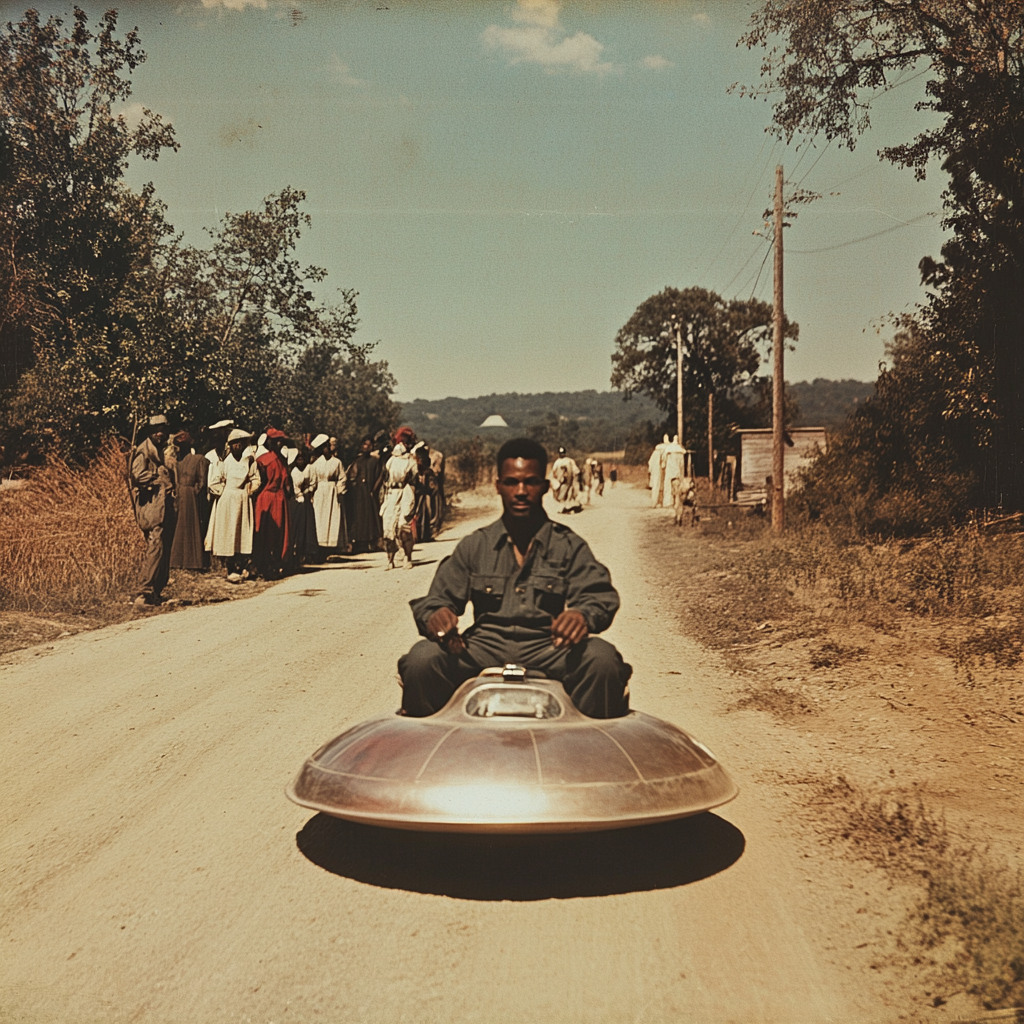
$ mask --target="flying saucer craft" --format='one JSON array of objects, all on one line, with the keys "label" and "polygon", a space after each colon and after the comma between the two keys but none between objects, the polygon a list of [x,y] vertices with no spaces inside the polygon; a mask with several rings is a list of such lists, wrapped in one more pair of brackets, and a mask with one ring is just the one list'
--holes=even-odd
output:
[{"label": "flying saucer craft", "polygon": [[431,831],[518,833],[594,831],[636,826],[695,815],[733,800],[738,789],[708,749],[672,724],[636,711],[616,719],[591,719],[575,709],[560,683],[531,675],[518,666],[486,670],[460,687],[442,710],[427,718],[387,717],[360,723],[324,745],[308,759],[286,793],[295,803],[339,818],[392,828]]}]

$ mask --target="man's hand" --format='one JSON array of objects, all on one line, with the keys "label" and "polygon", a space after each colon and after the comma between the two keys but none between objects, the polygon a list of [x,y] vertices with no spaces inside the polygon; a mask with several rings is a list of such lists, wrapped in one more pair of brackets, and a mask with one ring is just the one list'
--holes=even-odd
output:
[{"label": "man's hand", "polygon": [[586,638],[589,634],[588,625],[581,611],[571,609],[566,609],[553,620],[551,627],[553,646],[557,648],[574,645]]},{"label": "man's hand", "polygon": [[427,621],[427,627],[429,639],[440,644],[451,654],[460,654],[465,651],[465,643],[458,631],[458,618],[450,608],[442,608],[434,612]]}]

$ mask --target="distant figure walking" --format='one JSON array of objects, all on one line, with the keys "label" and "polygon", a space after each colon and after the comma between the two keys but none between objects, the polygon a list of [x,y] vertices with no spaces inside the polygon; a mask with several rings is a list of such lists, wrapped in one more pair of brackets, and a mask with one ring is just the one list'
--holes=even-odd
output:
[{"label": "distant figure walking", "polygon": [[348,543],[344,507],[342,500],[347,488],[347,478],[342,463],[334,454],[328,436],[321,433],[314,438],[311,446],[316,456],[309,467],[316,486],[313,503],[317,526],[317,536],[322,556],[326,558],[328,551],[347,550]]},{"label": "distant figure walking", "polygon": [[176,526],[170,556],[170,567],[199,571],[206,569],[209,564],[209,557],[204,546],[207,506],[206,497],[209,464],[206,458],[192,450],[192,436],[186,431],[181,431],[174,438],[177,454],[175,474],[176,484]]},{"label": "distant figure walking", "polygon": [[214,555],[225,560],[228,581],[239,582],[252,551],[254,524],[252,496],[260,486],[260,476],[255,460],[248,450],[253,435],[244,430],[235,428],[228,436],[228,454],[209,481],[209,490],[217,499],[206,540],[206,548]]},{"label": "distant figure walking", "polygon": [[433,471],[429,447],[422,440],[415,445],[412,453],[417,460],[416,505],[413,521],[413,541],[423,543],[434,539],[433,527],[437,515],[438,493],[438,484]]},{"label": "distant figure walking", "polygon": [[432,535],[436,538],[442,528],[446,513],[445,484],[446,458],[444,454],[436,449],[430,448],[430,466],[437,484],[431,527]]},{"label": "distant figure walking", "polygon": [[554,482],[554,498],[561,506],[560,513],[567,514],[583,511],[579,501],[579,468],[573,459],[567,455],[565,448],[560,447],[558,451],[558,457],[551,466],[551,477]]},{"label": "distant figure walking", "polygon": [[348,469],[348,488],[346,496],[347,526],[353,552],[370,552],[378,549],[381,537],[381,523],[378,503],[373,492],[380,473],[379,459],[371,453],[373,440],[369,435],[362,439],[359,453]]},{"label": "distant figure walking", "polygon": [[292,494],[292,480],[285,461],[279,452],[287,436],[279,429],[268,427],[264,441],[267,451],[256,460],[260,481],[254,508],[255,526],[252,563],[256,575],[267,580],[277,579],[282,575],[290,555],[288,500]]},{"label": "distant figure walking", "polygon": [[614,488],[616,484],[618,476],[618,470],[616,464],[612,464],[611,469],[610,467],[609,477],[612,488]]},{"label": "distant figure walking", "polygon": [[603,463],[598,460],[594,460],[593,474],[595,481],[595,491],[598,496],[603,496],[605,484],[605,479]]},{"label": "distant figure walking", "polygon": [[164,415],[156,415],[149,418],[147,438],[133,450],[130,466],[130,481],[133,505],[137,522],[144,535],[147,547],[142,569],[138,595],[135,601],[136,606],[151,606],[160,604],[162,591],[168,582],[170,553],[175,521],[173,500],[174,486],[172,477],[164,463],[163,453],[169,436],[168,421]]},{"label": "distant figure walking", "polygon": [[395,568],[395,558],[400,551],[404,557],[403,567],[410,570],[413,566],[413,552],[414,542],[412,523],[416,508],[416,495],[415,491],[418,475],[417,459],[408,450],[415,444],[415,433],[408,427],[402,427],[395,433],[395,442],[385,469],[381,492],[382,498],[381,510],[384,545],[388,560],[387,570]]}]

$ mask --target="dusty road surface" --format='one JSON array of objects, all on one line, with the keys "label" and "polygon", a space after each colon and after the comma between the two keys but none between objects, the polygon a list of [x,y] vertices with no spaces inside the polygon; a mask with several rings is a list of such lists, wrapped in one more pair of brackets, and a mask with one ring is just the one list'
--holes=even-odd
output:
[{"label": "dusty road surface", "polygon": [[451,551],[454,537],[419,549],[413,571],[383,572],[381,556],[365,556],[287,580],[249,601],[161,614],[7,656],[0,669],[2,798],[0,1020],[29,1022],[402,1022],[738,1022],[883,1022],[901,1016],[900,995],[871,966],[887,922],[877,911],[857,916],[861,887],[884,884],[862,870],[819,855],[799,836],[786,799],[764,779],[761,765],[774,739],[758,715],[721,713],[730,676],[713,657],[679,635],[656,580],[667,570],[639,546],[648,494],[622,485],[570,522],[610,567],[624,606],[608,636],[634,666],[633,706],[682,725],[711,747],[740,784],[741,796],[719,812],[657,828],[532,841],[428,836],[357,827],[312,814],[287,802],[283,790],[309,752],[351,723],[396,709],[395,659],[416,639],[406,601],[426,591],[436,560]]}]

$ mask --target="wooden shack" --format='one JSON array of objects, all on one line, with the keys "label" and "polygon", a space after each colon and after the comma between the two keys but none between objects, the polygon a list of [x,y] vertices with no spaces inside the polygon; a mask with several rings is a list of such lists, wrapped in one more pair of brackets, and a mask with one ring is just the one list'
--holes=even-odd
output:
[{"label": "wooden shack", "polygon": [[[757,504],[767,499],[766,478],[772,476],[772,429],[742,429],[738,431],[741,441],[739,481],[735,500],[741,504]],[[826,450],[825,427],[796,427],[786,430],[784,453],[784,493],[788,493],[794,484],[796,472],[809,464],[817,452]]]}]

